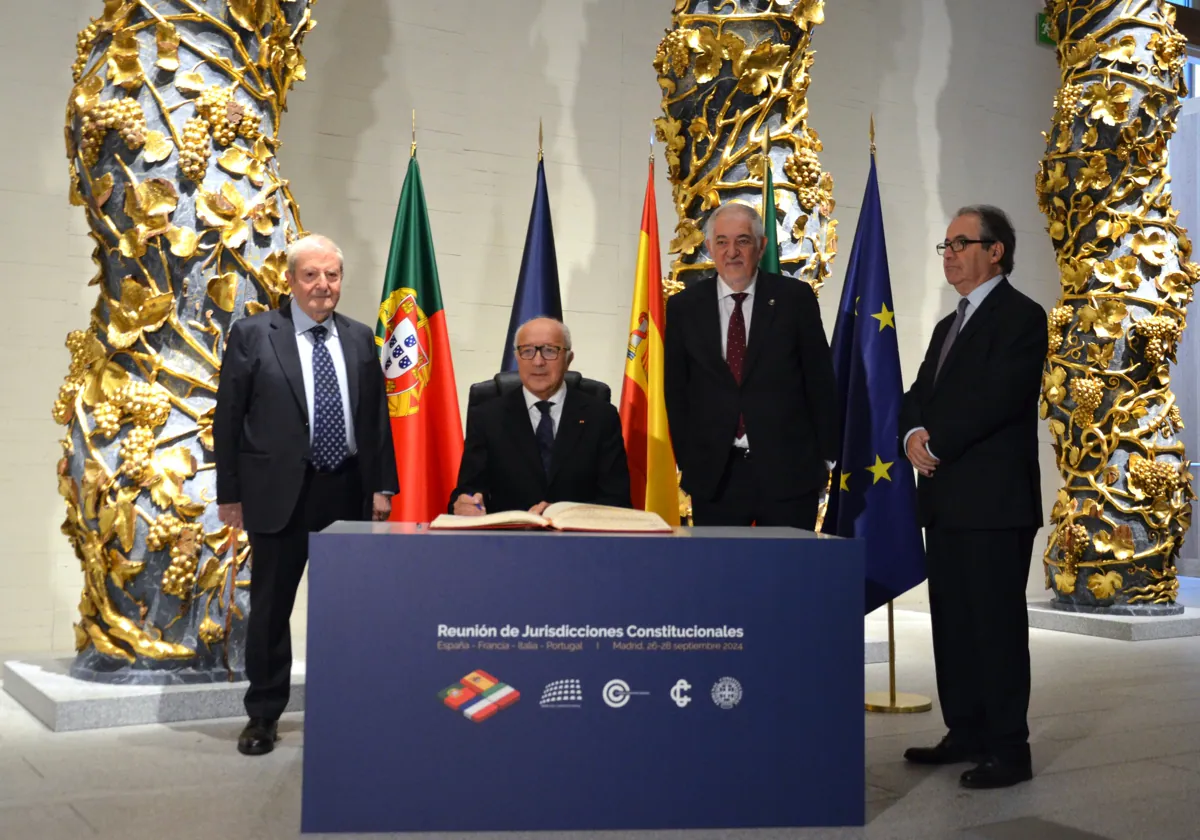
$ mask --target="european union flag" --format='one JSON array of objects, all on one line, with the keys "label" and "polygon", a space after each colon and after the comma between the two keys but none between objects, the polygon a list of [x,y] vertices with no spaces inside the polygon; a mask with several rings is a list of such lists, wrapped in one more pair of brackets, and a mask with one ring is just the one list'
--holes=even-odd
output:
[{"label": "european union flag", "polygon": [[512,349],[517,329],[526,321],[541,316],[563,319],[551,215],[543,163],[539,156],[536,188],[510,321],[503,353],[502,371],[516,370],[516,361]]},{"label": "european union flag", "polygon": [[825,521],[827,532],[866,540],[866,611],[871,612],[926,579],[924,549],[916,517],[915,483],[911,466],[898,455],[898,419],[903,391],[895,319],[874,156],[851,252],[833,337],[833,350],[842,421],[842,453],[835,470]]}]

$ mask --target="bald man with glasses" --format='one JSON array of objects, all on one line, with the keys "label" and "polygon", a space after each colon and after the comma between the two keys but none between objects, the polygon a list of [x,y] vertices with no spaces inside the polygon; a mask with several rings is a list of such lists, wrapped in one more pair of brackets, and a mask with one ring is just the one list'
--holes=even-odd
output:
[{"label": "bald man with glasses", "polygon": [[460,515],[477,515],[508,510],[527,510],[540,514],[551,502],[568,501],[631,507],[630,480],[618,412],[614,407],[575,388],[567,389],[564,379],[573,357],[569,332],[564,324],[552,318],[537,318],[523,324],[517,332],[513,347],[522,387],[468,410],[466,437],[457,486],[450,497],[449,512]]}]

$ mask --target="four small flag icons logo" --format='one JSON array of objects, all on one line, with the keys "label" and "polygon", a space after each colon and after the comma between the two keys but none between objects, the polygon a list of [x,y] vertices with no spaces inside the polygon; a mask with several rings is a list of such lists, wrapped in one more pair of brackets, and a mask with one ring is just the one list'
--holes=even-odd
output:
[{"label": "four small flag icons logo", "polygon": [[476,722],[481,722],[518,701],[521,695],[516,689],[502,682],[484,670],[475,670],[465,676],[458,682],[448,686],[438,693],[438,698],[450,709],[462,712],[465,717]]}]

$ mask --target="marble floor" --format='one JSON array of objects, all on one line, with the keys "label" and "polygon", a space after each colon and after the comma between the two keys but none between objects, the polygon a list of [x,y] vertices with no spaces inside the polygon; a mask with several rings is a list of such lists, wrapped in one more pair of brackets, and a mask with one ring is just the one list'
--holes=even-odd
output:
[{"label": "marble floor", "polygon": [[[867,838],[871,840],[1083,840],[1087,838],[1177,840],[1200,837],[1200,646],[1194,638],[1131,643],[1032,630],[1033,688],[1031,723],[1035,780],[1005,791],[969,792],[956,785],[961,768],[930,769],[907,766],[900,757],[906,745],[935,743],[943,732],[938,712],[909,716],[868,715],[866,744],[868,825],[863,829],[636,833],[605,835],[704,838]],[[253,760],[238,755],[234,746],[241,719],[52,734],[0,690],[0,840],[74,840],[78,838],[170,837],[174,840],[269,840],[299,836],[303,716],[287,716],[281,723],[282,740],[273,754]],[[897,611],[898,682],[900,690],[935,695],[927,614]],[[866,665],[868,689],[886,689],[887,665]],[[886,635],[872,617],[867,635]]]}]

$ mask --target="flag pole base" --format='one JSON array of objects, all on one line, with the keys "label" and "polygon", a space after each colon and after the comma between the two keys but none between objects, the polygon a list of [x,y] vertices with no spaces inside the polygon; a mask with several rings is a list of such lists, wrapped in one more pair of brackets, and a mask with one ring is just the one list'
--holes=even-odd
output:
[{"label": "flag pole base", "polygon": [[888,691],[866,693],[865,699],[865,710],[869,712],[899,714],[929,712],[932,708],[932,699],[919,694],[898,692],[893,695]]}]

